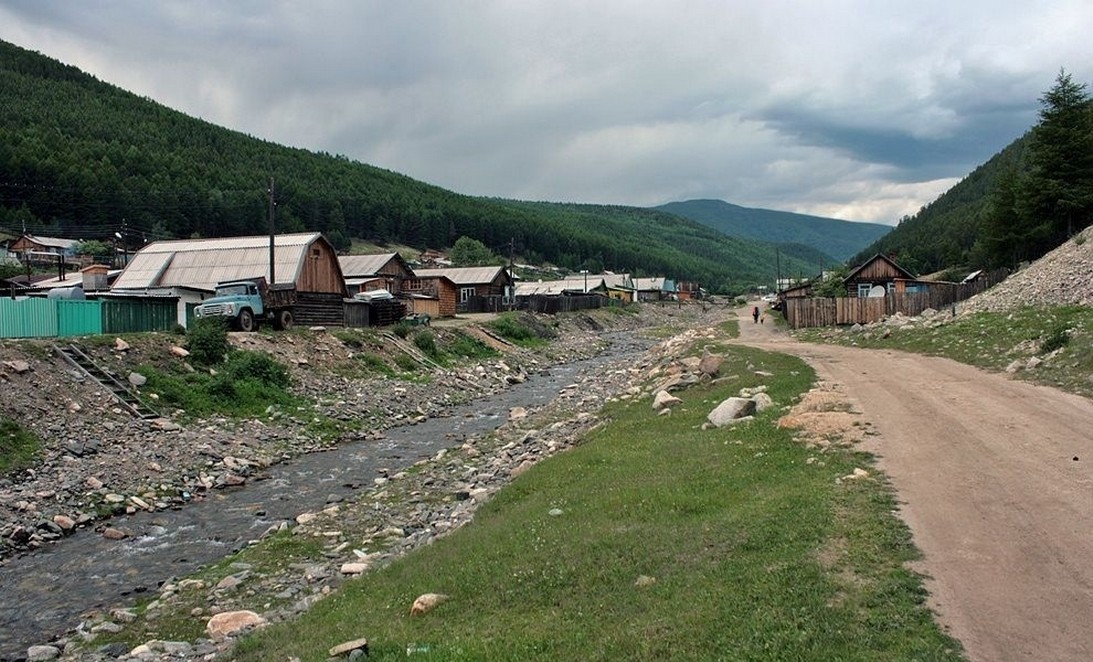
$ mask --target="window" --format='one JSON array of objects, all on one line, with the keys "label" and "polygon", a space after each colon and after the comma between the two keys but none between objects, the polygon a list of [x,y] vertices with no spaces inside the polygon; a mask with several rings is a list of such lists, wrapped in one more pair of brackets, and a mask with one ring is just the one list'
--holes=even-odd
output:
[{"label": "window", "polygon": [[858,283],[857,292],[858,290],[858,297],[864,298],[869,296],[869,293],[872,287],[872,283]]},{"label": "window", "polygon": [[475,296],[476,290],[474,287],[464,287],[460,289],[460,303],[466,303],[471,297]]}]

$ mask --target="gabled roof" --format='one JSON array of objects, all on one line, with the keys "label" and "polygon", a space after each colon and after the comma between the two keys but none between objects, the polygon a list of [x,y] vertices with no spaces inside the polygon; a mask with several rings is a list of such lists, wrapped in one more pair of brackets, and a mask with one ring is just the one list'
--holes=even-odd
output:
[{"label": "gabled roof", "polygon": [[443,269],[419,269],[414,272],[416,276],[424,278],[439,276],[445,276],[458,285],[465,286],[488,283],[493,283],[507,268],[503,266],[487,266],[482,267],[447,268]]},{"label": "gabled roof", "polygon": [[66,250],[74,248],[80,241],[73,239],[68,239],[24,234],[22,238],[42,246]]},{"label": "gabled roof", "polygon": [[654,277],[650,278],[633,278],[633,284],[634,288],[639,291],[649,291],[676,292],[676,287],[674,281],[664,277]]},{"label": "gabled roof", "polygon": [[399,262],[406,271],[411,272],[410,268],[399,254],[393,253],[339,256],[338,260],[344,277],[361,277],[377,275],[380,269],[393,260]]},{"label": "gabled roof", "polygon": [[[144,246],[132,258],[122,274],[114,283],[114,289],[136,289],[181,286],[213,291],[217,282],[269,275],[269,235],[252,236],[194,240],[157,241]],[[311,244],[322,238],[319,232],[275,235],[275,272],[277,283],[294,283],[303,267],[303,261]]]},{"label": "gabled roof", "polygon": [[862,271],[875,262],[879,260],[886,262],[898,272],[906,279],[911,280],[916,280],[915,276],[900,266],[892,259],[879,253],[851,271],[843,280],[844,283],[854,280],[858,275]]},{"label": "gabled roof", "polygon": [[559,295],[567,293],[585,293],[587,281],[587,291],[601,291],[607,288],[603,275],[592,276],[590,274],[586,282],[583,276],[551,281],[519,282],[515,287],[515,296],[554,295]]}]

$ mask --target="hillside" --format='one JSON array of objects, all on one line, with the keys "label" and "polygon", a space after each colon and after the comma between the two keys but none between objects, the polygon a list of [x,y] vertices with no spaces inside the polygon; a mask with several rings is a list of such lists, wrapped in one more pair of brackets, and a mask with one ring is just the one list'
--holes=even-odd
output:
[{"label": "hillside", "polygon": [[899,263],[913,272],[928,273],[956,266],[965,266],[971,269],[985,266],[982,244],[976,245],[981,238],[992,192],[1003,173],[1018,166],[1027,147],[1028,134],[1012,143],[914,215],[903,219],[896,228],[857,253],[850,261],[857,265],[879,252],[895,256]]},{"label": "hillside", "polygon": [[[447,248],[462,235],[476,239],[497,252],[529,262],[550,262],[567,269],[606,269],[696,281],[713,292],[734,293],[773,279],[773,247],[755,241],[728,237],[692,221],[639,208],[582,206],[578,214],[567,205],[533,204],[465,196],[344,157],[279,146],[193,118],[100,81],[75,68],[0,41],[0,230],[111,241],[117,231],[131,249],[153,239],[254,234],[268,232],[269,184],[273,180],[278,232],[321,231],[340,249],[348,249],[354,237],[379,244],[396,243],[423,248]],[[783,270],[809,272],[815,268],[807,250],[786,251]]]},{"label": "hillside", "polygon": [[838,261],[845,260],[890,231],[892,226],[870,223],[860,223],[802,214],[764,209],[743,207],[719,200],[706,199],[670,203],[656,207],[656,209],[680,215],[713,228],[729,236],[746,238],[775,243],[791,242],[806,245]]}]

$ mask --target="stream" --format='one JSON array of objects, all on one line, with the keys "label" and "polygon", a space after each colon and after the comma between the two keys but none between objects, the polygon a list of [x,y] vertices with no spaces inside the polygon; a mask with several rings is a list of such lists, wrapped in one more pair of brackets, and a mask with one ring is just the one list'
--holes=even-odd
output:
[{"label": "stream", "polygon": [[596,357],[559,365],[494,395],[458,407],[418,424],[388,429],[383,439],[348,443],[330,451],[300,456],[269,468],[242,487],[213,491],[204,499],[177,510],[138,513],[114,519],[112,524],[130,529],[135,535],[123,541],[112,541],[87,528],[34,553],[13,559],[0,568],[0,661],[24,659],[28,646],[48,642],[77,625],[86,611],[129,606],[170,578],[185,576],[244,547],[251,540],[259,538],[272,525],[327,506],[332,499],[347,498],[357,486],[369,486],[382,467],[396,472],[453,445],[453,439],[486,434],[505,422],[511,407],[533,408],[550,402],[562,388],[596,371],[611,361],[646,350],[652,342],[631,333],[605,334],[609,349]]}]

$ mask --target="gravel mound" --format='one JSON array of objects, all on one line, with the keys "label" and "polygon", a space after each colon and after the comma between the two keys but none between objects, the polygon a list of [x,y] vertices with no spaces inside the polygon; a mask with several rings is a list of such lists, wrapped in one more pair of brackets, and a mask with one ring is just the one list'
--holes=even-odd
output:
[{"label": "gravel mound", "polygon": [[961,307],[962,312],[975,312],[984,311],[999,312],[1027,306],[1062,305],[1093,306],[1093,225],[1029,266],[1015,273],[1001,283],[964,303]]}]

